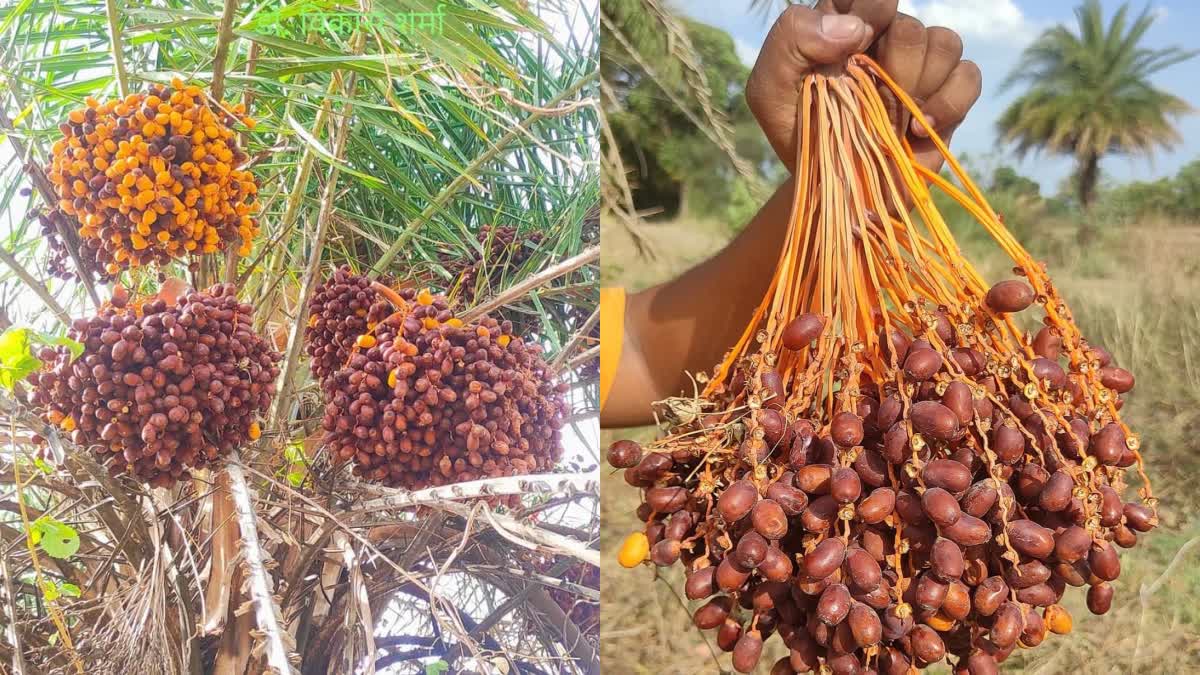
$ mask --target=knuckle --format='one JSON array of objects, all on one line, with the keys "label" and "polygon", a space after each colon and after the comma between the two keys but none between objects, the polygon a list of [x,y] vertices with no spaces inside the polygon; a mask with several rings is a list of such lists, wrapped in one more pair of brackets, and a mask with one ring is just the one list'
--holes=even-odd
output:
[{"label": "knuckle", "polygon": [[812,8],[803,5],[793,4],[788,7],[780,16],[775,25],[788,30],[793,29],[803,24],[809,23],[815,20],[819,15],[817,11]]},{"label": "knuckle", "polygon": [[926,30],[924,24],[917,18],[904,14],[898,14],[896,19],[888,30],[890,41],[906,45],[918,44],[926,39]]},{"label": "knuckle", "polygon": [[755,118],[761,121],[772,103],[773,98],[772,93],[775,88],[770,86],[765,82],[760,69],[756,68],[750,73],[743,95],[750,111]]},{"label": "knuckle", "polygon": [[971,60],[962,60],[958,67],[966,79],[973,82],[982,82],[982,72],[978,64]]},{"label": "knuckle", "polygon": [[963,46],[962,40],[958,33],[948,28],[939,26],[936,26],[928,29],[928,39],[930,48],[947,53],[962,54]]},{"label": "knuckle", "polygon": [[980,96],[982,92],[982,71],[976,63],[968,60],[969,61],[962,61],[956,69],[956,79],[960,84],[962,91],[962,96],[966,101],[967,108],[976,101]]},{"label": "knuckle", "polygon": [[760,98],[759,93],[761,88],[756,77],[756,71],[752,71],[747,81],[744,91],[744,97],[750,110],[757,115],[757,109],[760,104]]},{"label": "knuckle", "polygon": [[929,107],[930,114],[935,118],[937,128],[944,128],[958,124],[965,116],[967,110],[970,106],[970,100],[960,96],[956,96],[951,92],[943,91],[932,100]]},{"label": "knuckle", "polygon": [[752,111],[756,105],[758,87],[753,70],[748,79],[743,93],[744,97]]},{"label": "knuckle", "polygon": [[886,26],[897,17],[898,13],[899,0],[859,0],[859,6],[855,9],[860,9],[863,13],[864,18],[869,18],[876,21],[882,22],[882,26]]}]

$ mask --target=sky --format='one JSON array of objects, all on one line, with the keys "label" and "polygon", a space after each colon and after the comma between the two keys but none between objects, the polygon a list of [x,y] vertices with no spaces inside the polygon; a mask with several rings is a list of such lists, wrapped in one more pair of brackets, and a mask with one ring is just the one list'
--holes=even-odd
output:
[{"label": "sky", "polygon": [[[900,9],[924,21],[928,26],[941,25],[957,30],[964,39],[964,57],[978,63],[985,79],[982,97],[954,137],[952,148],[956,155],[989,156],[1012,165],[1041,184],[1043,193],[1053,193],[1071,172],[1073,164],[1069,158],[1030,154],[1022,161],[997,144],[996,121],[1004,109],[1020,92],[999,93],[999,86],[1018,61],[1021,51],[1046,28],[1062,22],[1074,29],[1076,0],[900,0]],[[674,6],[693,19],[722,28],[732,35],[743,62],[752,65],[778,8],[767,14],[747,10],[749,0],[675,0]],[[1101,164],[1106,179],[1114,181],[1147,180],[1173,175],[1182,165],[1200,157],[1200,113],[1184,116],[1177,126],[1184,140],[1173,152],[1159,152],[1152,160],[1110,157]],[[1146,45],[1190,47],[1200,20],[1200,4],[1191,0],[1133,0],[1131,6],[1136,12],[1148,5],[1157,19],[1143,41]],[[1200,90],[1194,90],[1193,84],[1200,80],[1200,57],[1163,71],[1153,80],[1157,86],[1181,97],[1200,110]],[[1102,0],[1107,17],[1121,5],[1114,0]]]}]

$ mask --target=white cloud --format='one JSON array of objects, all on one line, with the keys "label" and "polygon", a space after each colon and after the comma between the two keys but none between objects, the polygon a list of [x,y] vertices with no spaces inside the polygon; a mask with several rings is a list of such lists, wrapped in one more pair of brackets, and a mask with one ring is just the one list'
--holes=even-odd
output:
[{"label": "white cloud", "polygon": [[735,51],[740,60],[748,66],[753,66],[757,59],[760,50],[760,46],[752,45],[742,38],[734,36]]},{"label": "white cloud", "polygon": [[944,26],[959,32],[965,39],[1006,44],[1018,47],[1026,45],[1038,35],[1041,29],[1030,20],[1013,0],[900,0],[899,11],[915,16],[928,26]]},{"label": "white cloud", "polygon": [[1164,5],[1158,5],[1153,8],[1152,13],[1153,18],[1157,21],[1162,21],[1167,19],[1170,13],[1168,8]]}]

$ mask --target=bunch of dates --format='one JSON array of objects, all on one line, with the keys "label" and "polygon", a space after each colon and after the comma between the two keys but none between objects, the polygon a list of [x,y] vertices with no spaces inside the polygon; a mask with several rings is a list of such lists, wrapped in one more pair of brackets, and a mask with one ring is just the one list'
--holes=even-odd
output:
[{"label": "bunch of dates", "polygon": [[156,486],[171,486],[191,468],[202,467],[261,435],[259,418],[270,408],[281,357],[267,341],[252,331],[253,306],[238,301],[233,285],[218,285],[204,292],[190,291],[173,304],[159,297],[134,306],[121,294],[94,316],[75,320],[67,336],[83,345],[83,353],[76,359],[67,347],[43,347],[39,356],[45,367],[28,378],[34,386],[32,398],[48,423],[58,426],[78,446],[94,453],[114,474],[129,473]]},{"label": "bunch of dates", "polygon": [[396,292],[341,269],[317,296],[325,299],[311,305],[309,353],[314,356],[314,370],[322,377],[324,443],[336,461],[352,461],[355,475],[387,485],[416,489],[478,479],[550,471],[562,455],[561,430],[567,413],[566,384],[558,382],[541,355],[541,347],[513,335],[511,324],[486,317],[467,323],[453,316],[444,297],[410,288]]},{"label": "bunch of dates", "polygon": [[[1141,473],[1139,443],[1115,414],[1135,380],[1101,348],[1089,347],[1084,358],[1069,358],[1061,336],[1049,323],[1025,341],[1028,353],[1001,360],[984,348],[987,339],[964,339],[936,307],[911,306],[909,328],[893,321],[874,342],[884,358],[873,359],[861,349],[848,350],[860,362],[895,366],[858,369],[852,362],[836,373],[792,371],[786,380],[775,366],[833,339],[827,317],[805,313],[785,323],[780,351],[741,360],[727,388],[697,405],[660,440],[645,446],[624,439],[610,446],[607,458],[644,497],[636,513],[645,526],[626,539],[618,556],[623,566],[684,564],[695,626],[712,631],[740,673],[756,669],[766,640],[777,635],[790,651],[770,672],[906,673],[948,660],[957,673],[993,674],[1016,647],[1033,648],[1053,634],[1070,632],[1073,619],[1059,602],[1070,587],[1083,588],[1091,613],[1108,613],[1121,567],[1119,553],[1157,525],[1156,503],[1146,487],[1140,499],[1127,500],[1125,477],[1130,469]],[[983,302],[999,317],[1033,305],[1034,293],[1023,281],[1010,279],[991,288]],[[834,394],[813,406],[813,385],[832,379]]]}]

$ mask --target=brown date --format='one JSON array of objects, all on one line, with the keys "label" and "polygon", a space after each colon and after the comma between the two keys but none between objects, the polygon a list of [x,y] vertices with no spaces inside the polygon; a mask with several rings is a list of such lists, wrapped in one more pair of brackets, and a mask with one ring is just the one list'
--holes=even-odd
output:
[{"label": "brown date", "polygon": [[987,293],[985,297],[985,303],[992,311],[1002,313],[1013,313],[1022,311],[1030,306],[1036,297],[1032,288],[1023,281],[1011,279],[996,283]]},{"label": "brown date", "polygon": [[822,333],[825,323],[824,317],[810,313],[805,313],[797,317],[787,324],[782,333],[781,337],[783,346],[789,350],[798,351],[811,345]]},{"label": "brown date", "polygon": [[758,492],[753,483],[747,480],[740,480],[731,484],[723,491],[718,499],[717,509],[726,522],[733,523],[748,515],[759,498]]}]

